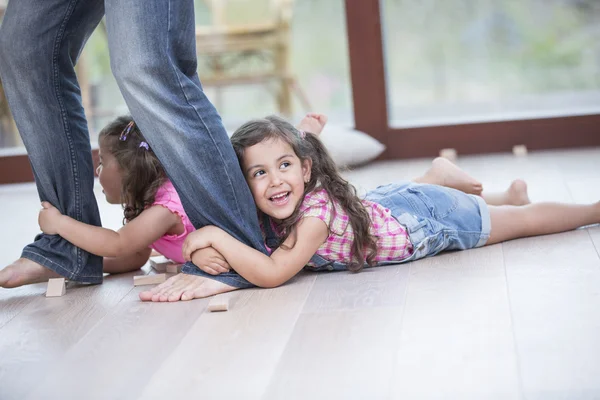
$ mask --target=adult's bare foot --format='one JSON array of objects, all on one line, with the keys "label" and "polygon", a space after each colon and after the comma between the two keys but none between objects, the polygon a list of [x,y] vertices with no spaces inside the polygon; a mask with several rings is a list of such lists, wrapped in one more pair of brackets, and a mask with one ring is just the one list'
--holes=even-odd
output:
[{"label": "adult's bare foot", "polygon": [[487,204],[495,206],[509,205],[516,206],[523,206],[531,203],[531,202],[528,196],[528,190],[526,182],[520,179],[516,179],[511,184],[504,192],[492,193],[482,193],[483,198]]},{"label": "adult's bare foot", "polygon": [[445,158],[439,157],[433,160],[431,168],[421,177],[413,180],[418,183],[422,183],[433,184],[453,188],[469,194],[479,195],[482,193],[483,187],[481,183],[454,164]]},{"label": "adult's bare foot", "polygon": [[51,278],[59,278],[61,275],[31,260],[24,258],[20,258],[13,263],[0,271],[0,287],[9,288],[13,288],[29,284],[44,282]]},{"label": "adult's bare foot", "polygon": [[194,275],[180,273],[170,278],[166,281],[150,290],[141,292],[139,296],[142,301],[165,302],[169,302],[184,301],[212,296],[218,294],[239,289],[212,279]]}]

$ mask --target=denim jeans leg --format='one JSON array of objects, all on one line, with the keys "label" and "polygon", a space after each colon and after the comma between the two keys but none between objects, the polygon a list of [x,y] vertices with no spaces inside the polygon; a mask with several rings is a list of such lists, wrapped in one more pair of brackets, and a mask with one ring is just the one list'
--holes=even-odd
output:
[{"label": "denim jeans leg", "polygon": [[[102,0],[14,0],[9,2],[0,31],[0,74],[9,104],[30,159],[40,199],[51,203],[63,213],[88,224],[101,225],[98,209],[93,191],[94,174],[88,129],[81,102],[80,90],[74,71],[74,65],[86,40],[102,18],[104,7]],[[93,283],[102,283],[102,259],[77,248],[59,236],[41,234],[23,250],[22,257],[32,260],[74,281]]]},{"label": "denim jeans leg", "polygon": [[[139,126],[163,165],[180,196],[187,214],[195,227],[217,225],[242,242],[266,254],[266,250],[258,222],[255,204],[219,115],[204,93],[197,74],[194,7],[194,0],[145,0],[141,2],[106,0],[105,5],[111,65],[121,91],[134,119]],[[188,263],[182,270],[186,273],[200,274],[196,267]],[[219,276],[209,276],[214,279],[220,280]]]}]

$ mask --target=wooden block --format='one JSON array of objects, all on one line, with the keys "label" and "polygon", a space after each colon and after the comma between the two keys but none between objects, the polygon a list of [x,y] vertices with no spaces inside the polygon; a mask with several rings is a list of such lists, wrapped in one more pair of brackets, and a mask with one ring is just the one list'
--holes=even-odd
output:
[{"label": "wooden block", "polygon": [[150,256],[151,257],[155,257],[162,256],[162,254],[153,249],[152,250]]},{"label": "wooden block", "polygon": [[134,286],[148,285],[152,285],[159,284],[165,281],[166,279],[166,274],[162,274],[146,275],[134,276]]},{"label": "wooden block", "polygon": [[171,263],[166,265],[166,272],[176,274],[181,272],[181,264]]},{"label": "wooden block", "polygon": [[167,271],[167,266],[172,263],[172,261],[161,255],[159,256],[150,258],[150,264],[154,270],[155,270],[162,273]]},{"label": "wooden block", "polygon": [[528,153],[527,147],[524,145],[515,145],[513,148],[513,155],[518,156],[526,156]]},{"label": "wooden block", "polygon": [[66,289],[65,278],[53,278],[49,279],[47,288],[46,297],[61,297],[66,293]]},{"label": "wooden block", "polygon": [[214,297],[210,300],[210,301],[207,308],[209,312],[224,311],[228,311],[229,305],[229,296],[223,295],[218,295]]},{"label": "wooden block", "polygon": [[453,148],[448,148],[444,149],[441,149],[439,155],[441,156],[439,157],[445,158],[451,161],[455,161],[457,157],[457,153],[455,149]]}]

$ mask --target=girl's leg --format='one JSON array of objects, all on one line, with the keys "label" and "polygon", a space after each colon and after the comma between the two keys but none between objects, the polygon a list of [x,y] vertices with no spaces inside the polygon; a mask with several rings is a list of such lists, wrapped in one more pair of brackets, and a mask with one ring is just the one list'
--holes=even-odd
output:
[{"label": "girl's leg", "polygon": [[482,192],[481,196],[488,205],[499,206],[505,205],[520,206],[526,205],[531,203],[528,194],[527,185],[523,180],[517,179],[512,182],[508,189],[503,192],[494,192],[492,193]]},{"label": "girl's leg", "polygon": [[489,193],[483,193],[483,187],[481,183],[456,165],[444,158],[439,157],[434,159],[430,168],[425,174],[413,180],[415,183],[439,185],[459,190],[468,194],[480,195],[488,205],[512,205],[519,206],[531,203],[527,193],[527,186],[525,182],[518,179],[512,182],[509,188],[505,192]]},{"label": "girl's leg", "polygon": [[432,161],[432,164],[430,168],[424,175],[412,180],[416,183],[439,185],[459,190],[465,193],[479,195],[482,193],[483,188],[481,183],[454,164],[445,158],[439,157]]},{"label": "girl's leg", "polygon": [[600,202],[592,204],[583,205],[556,203],[539,203],[522,206],[489,206],[491,221],[491,230],[490,237],[486,245],[493,244],[519,238],[557,233],[568,231],[590,224],[600,223]]}]

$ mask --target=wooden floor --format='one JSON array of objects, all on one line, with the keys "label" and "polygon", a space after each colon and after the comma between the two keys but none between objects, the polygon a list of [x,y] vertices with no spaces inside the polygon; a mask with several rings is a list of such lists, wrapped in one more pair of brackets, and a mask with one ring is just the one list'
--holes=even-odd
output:
[{"label": "wooden floor", "polygon": [[[45,284],[10,290],[0,289],[0,399],[215,399],[220,398],[281,399],[600,399],[600,227],[595,226],[563,234],[519,240],[468,251],[451,253],[403,265],[373,269],[358,273],[302,273],[282,288],[234,291],[228,313],[207,313],[207,299],[175,304],[144,304],[138,300],[139,287],[132,287],[132,274],[109,277],[99,286],[68,286],[66,297],[44,298]],[[526,159],[503,155],[459,158],[459,165],[482,180],[486,189],[503,189],[515,176],[527,179],[533,201],[590,202],[600,200],[600,148],[574,151],[531,153]],[[35,234],[39,201],[32,185],[0,187],[1,261],[3,265],[18,257],[22,247]],[[365,190],[395,180],[408,179],[423,172],[430,160],[379,163],[346,174],[350,180]],[[116,228],[120,223],[120,209],[100,203],[105,224]]]}]

